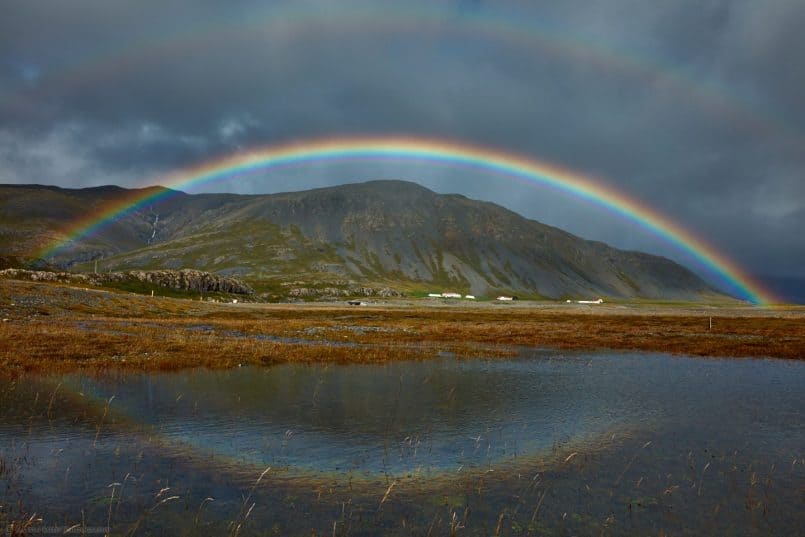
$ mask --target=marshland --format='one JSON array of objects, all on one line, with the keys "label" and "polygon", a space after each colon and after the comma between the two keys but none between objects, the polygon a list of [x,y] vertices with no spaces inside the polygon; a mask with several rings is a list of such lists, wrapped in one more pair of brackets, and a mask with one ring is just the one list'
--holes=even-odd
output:
[{"label": "marshland", "polygon": [[0,384],[0,524],[7,532],[128,535],[606,535],[794,534],[804,525],[805,435],[801,389],[805,380],[805,320],[802,309],[682,304],[612,304],[585,306],[543,303],[454,305],[449,303],[400,300],[354,307],[343,304],[220,304],[49,284],[0,280]]}]

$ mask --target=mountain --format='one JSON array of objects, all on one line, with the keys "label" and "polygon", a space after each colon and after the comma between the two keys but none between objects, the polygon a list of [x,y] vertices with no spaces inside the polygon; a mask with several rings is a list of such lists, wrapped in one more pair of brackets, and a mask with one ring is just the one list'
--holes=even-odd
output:
[{"label": "mountain", "polygon": [[[165,269],[191,268],[242,278],[270,296],[280,296],[299,289],[350,288],[356,285],[391,287],[411,292],[451,290],[489,296],[504,292],[530,297],[638,297],[651,299],[686,300],[725,298],[689,270],[665,258],[638,252],[620,250],[599,242],[585,240],[564,231],[521,216],[498,205],[453,194],[438,194],[416,184],[402,181],[374,181],[299,192],[265,195],[204,194],[194,195],[169,191],[162,201],[129,214],[59,252],[47,261],[57,266],[91,270],[98,259],[100,270]],[[46,243],[64,236],[71,221],[146,192],[110,187],[73,190],[35,185],[17,186],[0,186],[0,256],[35,257]]]}]

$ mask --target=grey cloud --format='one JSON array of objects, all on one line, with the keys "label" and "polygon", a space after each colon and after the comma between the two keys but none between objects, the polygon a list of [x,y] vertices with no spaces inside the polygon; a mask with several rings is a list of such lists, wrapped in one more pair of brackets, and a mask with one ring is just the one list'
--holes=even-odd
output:
[{"label": "grey cloud", "polygon": [[[3,181],[65,184],[135,183],[169,170],[253,146],[313,137],[356,134],[401,134],[458,139],[541,158],[593,175],[679,220],[752,270],[805,276],[805,247],[797,234],[780,232],[786,225],[805,229],[805,109],[800,104],[805,81],[802,2],[785,0],[762,3],[747,0],[652,2],[634,0],[545,2],[478,2],[396,3],[395,8],[436,13],[444,28],[373,24],[361,14],[381,12],[380,3],[311,1],[289,4],[193,2],[64,2],[47,4],[6,0],[0,24],[0,163]],[[528,216],[616,245],[684,257],[652,237],[578,201],[469,172],[389,164],[354,168],[340,166],[286,171],[229,186],[244,191],[301,188],[381,176],[419,180],[442,191],[453,190],[502,203]],[[470,30],[502,17],[520,34],[514,41]],[[521,38],[531,28],[540,39]],[[361,24],[343,24],[354,15]]]}]

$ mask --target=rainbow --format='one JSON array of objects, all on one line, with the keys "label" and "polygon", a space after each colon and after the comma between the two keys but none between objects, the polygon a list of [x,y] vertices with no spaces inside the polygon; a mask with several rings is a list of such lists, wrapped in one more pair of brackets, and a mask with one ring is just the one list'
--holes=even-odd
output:
[{"label": "rainbow", "polygon": [[388,137],[345,138],[338,137],[265,146],[206,162],[159,177],[156,182],[170,189],[135,190],[129,195],[71,224],[60,238],[40,252],[39,257],[46,259],[52,257],[74,242],[90,236],[122,217],[172,195],[178,190],[195,189],[248,174],[289,166],[323,162],[381,160],[422,162],[465,168],[522,181],[532,185],[545,186],[601,207],[661,237],[692,257],[729,287],[751,302],[764,305],[778,302],[777,298],[712,246],[658,211],[602,182],[565,168],[546,162],[474,145],[422,138]]}]

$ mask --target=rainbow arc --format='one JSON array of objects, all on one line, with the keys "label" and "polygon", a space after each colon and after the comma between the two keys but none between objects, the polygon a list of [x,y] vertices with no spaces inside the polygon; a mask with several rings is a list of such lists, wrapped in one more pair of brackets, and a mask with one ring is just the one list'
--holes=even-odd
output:
[{"label": "rainbow arc", "polygon": [[[706,241],[646,204],[600,181],[563,167],[539,160],[474,145],[433,139],[396,137],[374,137],[352,138],[336,137],[260,147],[183,169],[158,178],[156,183],[174,190],[197,190],[211,184],[232,180],[240,176],[273,170],[277,168],[323,162],[387,160],[421,162],[466,168],[550,188],[604,208],[660,237],[691,256],[744,298],[758,304],[770,304],[778,301],[776,297]],[[89,237],[117,219],[174,194],[171,190],[137,191],[71,224],[62,237],[41,251],[39,256],[46,259],[53,256],[73,242]]]}]

